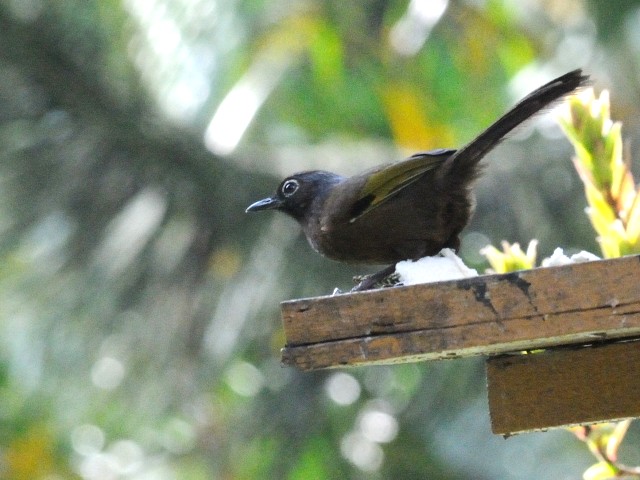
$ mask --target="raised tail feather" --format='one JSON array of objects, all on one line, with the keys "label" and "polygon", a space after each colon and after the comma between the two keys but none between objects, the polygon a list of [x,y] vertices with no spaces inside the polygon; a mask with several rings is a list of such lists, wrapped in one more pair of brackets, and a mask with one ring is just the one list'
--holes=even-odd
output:
[{"label": "raised tail feather", "polygon": [[446,178],[450,181],[454,179],[463,183],[467,182],[478,175],[478,162],[506,136],[512,130],[526,120],[563,97],[573,92],[582,86],[586,85],[589,79],[589,75],[583,75],[581,69],[577,69],[561,76],[540,87],[528,95],[476,138],[449,158],[439,171],[441,178]]}]

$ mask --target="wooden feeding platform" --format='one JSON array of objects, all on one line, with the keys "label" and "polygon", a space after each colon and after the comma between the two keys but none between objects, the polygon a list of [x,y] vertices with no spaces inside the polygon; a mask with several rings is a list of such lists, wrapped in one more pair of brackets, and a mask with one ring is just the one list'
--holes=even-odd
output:
[{"label": "wooden feeding platform", "polygon": [[492,431],[498,434],[510,434],[562,426],[640,417],[640,255],[621,258],[434,283],[282,302],[282,316],[287,343],[282,352],[282,362],[305,371],[337,367],[401,363],[485,355]]}]

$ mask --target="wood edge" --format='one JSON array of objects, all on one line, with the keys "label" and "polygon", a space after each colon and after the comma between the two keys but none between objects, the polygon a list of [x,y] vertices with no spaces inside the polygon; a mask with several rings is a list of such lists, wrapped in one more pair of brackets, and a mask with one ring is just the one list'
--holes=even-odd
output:
[{"label": "wood edge", "polygon": [[[353,328],[339,326],[346,325],[344,320],[340,324],[341,310],[352,311],[362,305],[364,308],[378,302],[392,305],[398,298],[395,293],[403,292],[401,297],[407,298],[412,295],[419,297],[447,298],[447,295],[469,295],[469,290],[475,295],[477,303],[474,307],[479,315],[483,316],[487,322],[506,319],[497,314],[486,292],[496,289],[500,292],[512,285],[522,291],[533,310],[537,312],[538,306],[530,297],[529,286],[548,282],[546,275],[562,278],[588,282],[607,268],[607,264],[616,264],[616,272],[627,270],[636,271],[640,254],[626,257],[550,267],[544,267],[501,274],[482,275],[477,277],[352,293],[287,300],[281,303],[281,318],[288,344],[299,346],[311,343],[351,338],[357,335],[373,333],[377,335],[393,331],[391,327],[385,331],[386,326],[372,323],[372,331],[363,324]],[[319,335],[314,327],[310,337],[300,330],[299,325],[303,325],[307,317],[317,316],[320,312],[334,316],[329,321],[336,321],[337,330],[330,330],[341,334],[331,334],[329,330]],[[612,303],[602,300],[592,307],[616,307]],[[445,300],[441,308],[452,308]],[[494,319],[486,317],[491,315],[491,310],[498,316]],[[544,278],[539,278],[539,272],[543,272]],[[606,291],[615,287],[610,286]],[[307,314],[307,310],[314,310]]]},{"label": "wood edge", "polygon": [[[388,339],[395,341],[394,334],[318,343],[301,346],[286,346],[281,349],[281,363],[285,366],[295,367],[303,372],[335,368],[348,368],[375,365],[383,365],[454,359],[481,356],[491,358],[497,356],[520,355],[524,352],[538,349],[551,351],[564,348],[577,348],[629,341],[640,340],[640,330],[634,327],[623,333],[610,337],[593,336],[588,333],[570,334],[542,339],[533,345],[529,339],[494,344],[437,351],[405,353],[393,356],[377,355],[367,353],[367,347],[373,341],[384,342]],[[411,332],[396,335],[420,335],[426,332]]]},{"label": "wood edge", "polygon": [[569,264],[544,267],[540,266],[535,268],[504,273],[496,273],[484,274],[472,277],[416,284],[413,285],[383,288],[359,292],[346,292],[334,295],[330,294],[286,300],[280,302],[281,309],[294,309],[298,303],[323,301],[329,299],[339,299],[350,298],[354,296],[370,295],[386,291],[391,291],[401,288],[405,289],[422,288],[440,288],[444,285],[455,286],[460,285],[461,289],[467,286],[472,286],[479,282],[500,281],[504,281],[514,276],[525,276],[533,274],[538,271],[543,270],[569,271],[576,268],[579,270],[595,264],[606,264],[633,262],[634,261],[640,262],[640,254],[635,254],[609,259],[603,259]]}]

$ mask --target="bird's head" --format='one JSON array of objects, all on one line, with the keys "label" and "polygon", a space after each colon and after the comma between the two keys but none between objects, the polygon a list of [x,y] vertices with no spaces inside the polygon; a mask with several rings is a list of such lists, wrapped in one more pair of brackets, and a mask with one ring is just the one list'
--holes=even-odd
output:
[{"label": "bird's head", "polygon": [[344,179],[340,176],[326,171],[310,171],[295,174],[286,178],[281,182],[274,195],[258,201],[247,207],[246,212],[254,212],[266,210],[280,210],[302,223],[307,219],[310,212],[315,211],[314,206],[320,206],[335,185]]}]

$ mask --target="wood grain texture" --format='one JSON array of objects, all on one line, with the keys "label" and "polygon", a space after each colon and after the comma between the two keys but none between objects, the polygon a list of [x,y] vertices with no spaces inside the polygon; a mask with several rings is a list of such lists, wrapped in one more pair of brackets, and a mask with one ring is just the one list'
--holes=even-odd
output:
[{"label": "wood grain texture", "polygon": [[511,434],[559,426],[617,420],[640,416],[640,384],[637,380],[640,376],[640,340],[589,347],[558,349],[530,355],[507,355],[487,359],[487,371],[489,402],[493,432],[499,434]]},{"label": "wood grain texture", "polygon": [[283,351],[283,363],[307,370],[345,365],[404,362],[475,355],[487,355],[561,345],[587,343],[605,339],[640,336],[640,255],[623,258],[558,267],[543,268],[502,275],[492,275],[463,280],[385,289],[368,292],[289,301],[282,304],[282,317],[287,343]]}]

